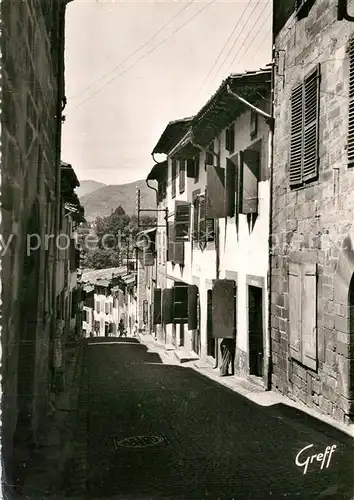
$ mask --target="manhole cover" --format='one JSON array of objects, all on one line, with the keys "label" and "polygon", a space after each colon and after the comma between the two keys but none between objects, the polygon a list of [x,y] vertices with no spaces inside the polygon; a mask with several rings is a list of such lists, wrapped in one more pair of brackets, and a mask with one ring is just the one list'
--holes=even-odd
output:
[{"label": "manhole cover", "polygon": [[151,446],[155,446],[163,443],[168,444],[167,438],[163,435],[159,435],[157,436],[137,436],[129,437],[119,441],[115,438],[113,438],[113,443],[116,450],[118,447],[133,448],[143,448]]}]

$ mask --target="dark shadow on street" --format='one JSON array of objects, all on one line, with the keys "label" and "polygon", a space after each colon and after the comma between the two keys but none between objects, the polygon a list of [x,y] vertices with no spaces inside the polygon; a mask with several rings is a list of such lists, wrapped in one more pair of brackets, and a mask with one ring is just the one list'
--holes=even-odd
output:
[{"label": "dark shadow on street", "polygon": [[[163,364],[158,354],[149,352],[145,345],[134,342],[130,344],[88,345],[89,394],[88,399],[89,424],[88,441],[88,498],[118,498],[185,499],[232,499],[295,498],[300,499],[323,498],[354,499],[354,455],[353,439],[320,421],[284,405],[260,406],[190,368]],[[296,466],[295,457],[306,447],[299,459],[303,466]],[[325,463],[316,458],[327,452]],[[329,462],[329,447],[336,445]],[[305,474],[306,458],[309,463]]]}]

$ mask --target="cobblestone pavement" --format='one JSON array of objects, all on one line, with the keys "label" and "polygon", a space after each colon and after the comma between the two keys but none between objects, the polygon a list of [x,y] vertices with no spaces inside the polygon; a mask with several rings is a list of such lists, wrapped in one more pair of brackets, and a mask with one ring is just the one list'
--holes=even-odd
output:
[{"label": "cobblestone pavement", "polygon": [[[88,409],[88,420],[82,419],[81,435],[76,436],[76,468],[70,474],[86,492],[85,498],[100,499],[142,500],[155,499],[215,500],[281,498],[311,499],[320,498],[353,499],[354,471],[352,439],[327,425],[276,406],[262,407],[191,369],[174,364],[163,363],[159,355],[149,350],[135,339],[118,342],[115,338],[110,346],[105,340],[88,344],[86,364],[87,371],[81,397],[81,410]],[[299,451],[310,445],[300,458],[303,462],[309,456],[325,452],[327,446],[337,445],[328,466],[321,469],[322,462],[314,458],[305,475],[304,468],[296,466],[295,457]],[[81,491],[68,488],[67,496],[79,496]]]}]

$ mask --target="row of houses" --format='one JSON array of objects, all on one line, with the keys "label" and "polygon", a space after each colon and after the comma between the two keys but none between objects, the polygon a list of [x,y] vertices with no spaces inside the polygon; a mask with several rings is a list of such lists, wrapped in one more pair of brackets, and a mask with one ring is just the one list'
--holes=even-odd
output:
[{"label": "row of houses", "polygon": [[[175,349],[182,359],[207,359],[215,366],[220,365],[220,339],[235,338],[235,374],[250,379],[267,390],[273,389],[339,420],[349,422],[354,411],[354,213],[353,128],[354,26],[343,1],[313,0],[291,1],[277,0],[273,8],[273,61],[262,70],[229,75],[209,100],[193,117],[172,121],[167,125],[152,152],[155,164],[145,180],[153,188],[151,181],[157,181],[158,225],[149,237],[150,244],[139,249],[138,287],[139,293],[138,320],[147,324],[158,340]],[[156,156],[164,154],[166,159],[157,163]]]},{"label": "row of houses", "polygon": [[132,336],[134,332],[134,328],[137,316],[137,303],[136,274],[134,269],[128,271],[126,267],[120,267],[118,268],[110,268],[94,271],[86,270],[82,276],[82,283],[85,296],[83,305],[82,330],[84,337],[109,336],[115,336],[119,335],[118,326],[122,318],[126,330],[127,336]]},{"label": "row of houses", "polygon": [[2,5],[2,121],[1,132],[2,154],[1,190],[2,280],[1,371],[2,397],[1,405],[2,415],[1,439],[2,449],[2,484],[6,490],[13,489],[20,493],[33,451],[40,444],[45,421],[58,393],[65,389],[66,345],[79,337],[81,328],[81,298],[77,270],[79,257],[74,240],[76,227],[83,219],[83,210],[75,193],[78,182],[72,166],[61,161],[61,133],[66,101],[64,79],[64,45],[65,13],[68,0],[59,0],[55,2],[13,2]]}]

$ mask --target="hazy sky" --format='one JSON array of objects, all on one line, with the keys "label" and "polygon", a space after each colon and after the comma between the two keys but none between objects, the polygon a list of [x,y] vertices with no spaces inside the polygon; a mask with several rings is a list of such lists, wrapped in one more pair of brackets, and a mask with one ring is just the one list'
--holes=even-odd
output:
[{"label": "hazy sky", "polygon": [[169,121],[194,115],[229,73],[261,68],[271,60],[271,0],[193,0],[162,0],[158,1],[114,0],[75,0],[67,6],[66,27],[66,94],[69,101],[64,112],[66,119],[63,128],[63,160],[72,164],[80,180],[92,179],[109,184],[122,184],[144,178],[153,166],[151,152]]}]

